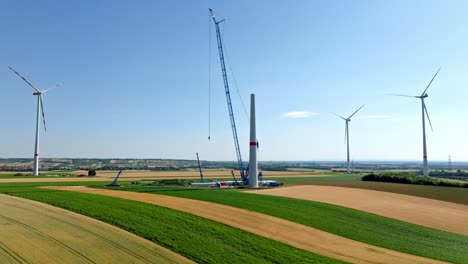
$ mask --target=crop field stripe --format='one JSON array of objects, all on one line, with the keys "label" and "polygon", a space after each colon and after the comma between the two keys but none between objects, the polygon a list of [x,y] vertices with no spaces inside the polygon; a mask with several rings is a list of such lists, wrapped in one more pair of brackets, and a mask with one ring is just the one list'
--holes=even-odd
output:
[{"label": "crop field stripe", "polygon": [[143,203],[122,199],[97,195],[32,188],[21,188],[8,191],[9,194],[44,202],[87,215],[120,227],[172,250],[193,260],[200,263],[226,263],[226,259],[231,263],[343,263],[342,261],[315,254],[302,250],[231,227],[203,218],[169,209]]},{"label": "crop field stripe", "polygon": [[53,189],[73,191],[103,195],[133,200],[165,207],[196,215],[229,225],[284,243],[306,250],[323,255],[351,262],[372,263],[376,262],[385,263],[442,263],[437,261],[377,247],[327,233],[316,229],[278,218],[246,210],[214,203],[182,198],[150,194],[97,189],[82,187],[83,188],[71,187],[48,187]]},{"label": "crop field stripe", "polygon": [[41,236],[54,243],[72,254],[77,256],[80,260],[85,262],[88,263],[97,263],[90,259],[84,254],[76,250],[64,243],[59,240],[54,238],[55,237],[50,236],[46,233],[39,230],[29,225],[11,218],[4,216],[0,216],[2,219],[12,224],[20,226],[26,229],[32,233],[37,233]]},{"label": "crop field stripe", "polygon": [[135,191],[168,195],[218,203],[246,209],[281,218],[315,228],[364,243],[424,257],[456,263],[468,263],[468,236],[460,235],[428,228],[340,206],[305,200],[274,196],[253,194],[231,190],[172,188],[167,188],[144,186],[128,186],[119,190]]},{"label": "crop field stripe", "polygon": [[[0,250],[4,252],[9,258],[10,256],[10,260],[6,259],[1,260],[7,263],[11,261],[11,262],[22,263],[28,263],[28,261],[19,255],[19,254],[2,242],[0,240]],[[0,257],[1,256],[5,258],[6,257],[5,255],[0,253]]]},{"label": "crop field stripe", "polygon": [[250,190],[246,192],[267,195],[272,195],[321,202],[345,207],[363,211],[410,223],[449,232],[468,236],[468,206],[459,204],[413,196],[379,191],[331,186],[318,186],[308,185],[282,188],[258,190]]},{"label": "crop field stripe", "polygon": [[295,182],[287,185],[313,185],[332,186],[353,188],[375,190],[416,196],[450,202],[468,205],[468,188],[458,188],[438,186],[431,186],[403,184],[379,182],[369,182],[357,180],[355,181],[342,181],[344,180],[330,181],[327,179],[321,179],[317,181],[309,180]]}]

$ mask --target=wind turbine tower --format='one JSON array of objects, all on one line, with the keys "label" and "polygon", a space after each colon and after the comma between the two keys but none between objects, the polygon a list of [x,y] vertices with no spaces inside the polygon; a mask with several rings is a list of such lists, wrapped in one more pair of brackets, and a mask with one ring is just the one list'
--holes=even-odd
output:
[{"label": "wind turbine tower", "polygon": [[45,132],[47,131],[46,128],[44,109],[42,96],[51,89],[44,90],[42,91],[37,88],[22,76],[15,70],[11,67],[8,68],[12,71],[30,86],[34,89],[33,95],[37,96],[37,102],[36,125],[35,143],[34,156],[34,160],[33,175],[38,177],[39,173],[39,132],[40,114],[41,112]]},{"label": "wind turbine tower", "polygon": [[345,120],[345,140],[347,144],[347,172],[349,175],[351,171],[350,168],[350,161],[349,142],[349,124],[347,124],[351,121],[351,117],[353,117],[360,109],[364,107],[364,105],[361,106],[361,107],[357,109],[354,113],[347,118],[344,117],[337,114],[334,114],[344,120]]},{"label": "wind turbine tower", "polygon": [[424,176],[428,176],[428,171],[427,152],[426,142],[425,121],[425,117],[426,115],[431,128],[431,131],[433,131],[432,125],[430,119],[424,100],[424,99],[428,97],[427,93],[426,92],[441,69],[439,68],[425,89],[421,95],[417,96],[404,95],[396,94],[392,94],[390,95],[397,96],[401,96],[405,97],[418,98],[421,100],[422,116],[422,121],[423,143],[423,174]]},{"label": "wind turbine tower", "polygon": [[449,170],[452,170],[452,160],[451,155],[449,152],[448,160],[448,164]]}]

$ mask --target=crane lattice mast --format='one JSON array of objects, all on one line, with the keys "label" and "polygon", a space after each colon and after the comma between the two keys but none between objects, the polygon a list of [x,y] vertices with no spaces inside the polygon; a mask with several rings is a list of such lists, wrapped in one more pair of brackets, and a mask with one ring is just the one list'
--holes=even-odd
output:
[{"label": "crane lattice mast", "polygon": [[248,180],[247,173],[244,168],[241,155],[234,116],[230,93],[228,80],[226,70],[223,50],[221,34],[220,35],[219,24],[224,21],[224,19],[217,21],[212,9],[209,9],[211,17],[215,25],[220,61],[224,84],[228,108],[231,124],[234,141],[238,163],[238,167],[244,184],[248,184]]}]

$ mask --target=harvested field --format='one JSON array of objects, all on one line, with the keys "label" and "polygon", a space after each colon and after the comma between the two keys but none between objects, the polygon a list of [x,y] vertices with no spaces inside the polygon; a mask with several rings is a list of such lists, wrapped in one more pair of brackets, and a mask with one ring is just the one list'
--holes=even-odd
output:
[{"label": "harvested field", "polygon": [[[88,171],[74,171],[73,174],[77,176],[77,177],[46,177],[48,178],[31,176],[27,178],[22,177],[14,178],[8,178],[0,179],[0,183],[27,182],[72,182],[111,181],[114,179],[118,172],[119,171],[97,171],[97,175],[92,177],[84,176],[79,177],[79,175],[87,175]],[[127,170],[129,171],[124,171],[119,179],[123,181],[140,180],[176,179],[199,179],[199,172],[194,170],[192,171],[158,171],[136,170]],[[295,178],[302,177],[333,177],[333,175],[325,174],[316,174],[312,175],[311,172],[279,171],[264,171],[264,178],[287,177]],[[205,170],[203,173],[205,179],[233,179],[229,170]],[[12,174],[15,172],[8,172],[8,174]]]},{"label": "harvested field", "polygon": [[3,263],[194,263],[189,260],[149,241],[113,226],[82,215],[41,203],[21,198],[1,194],[0,213],[0,223],[2,230],[0,237],[0,258]]},{"label": "harvested field", "polygon": [[189,213],[242,229],[289,245],[322,255],[351,262],[366,263],[440,263],[440,261],[433,260],[373,246],[338,236],[306,226],[274,217],[246,210],[219,204],[182,198],[151,194],[128,192],[112,190],[95,189],[84,187],[79,188],[75,187],[64,186],[62,187],[46,187],[52,189],[61,190],[76,191],[122,198],[153,204]]},{"label": "harvested field", "polygon": [[[200,178],[199,170],[168,171],[135,170],[127,170],[122,174],[121,179],[139,179],[148,178],[152,179],[165,178]],[[296,177],[299,176],[310,176],[313,172],[295,171],[264,171],[263,173],[265,177],[292,176]],[[204,178],[232,178],[230,170],[216,170],[203,170],[203,174]],[[118,171],[110,170],[102,171],[98,170],[96,177],[99,178],[113,178],[117,175]],[[75,175],[87,175],[87,171],[76,171],[72,173]],[[235,171],[236,177],[240,177],[238,171]],[[323,173],[316,173],[322,175],[323,177]]]},{"label": "harvested field", "polygon": [[464,235],[468,235],[468,206],[436,200],[419,197],[387,192],[341,187],[323,186],[300,186],[272,189],[247,191],[258,194],[274,195],[300,199],[317,201],[351,208],[384,216],[419,225]]},{"label": "harvested field", "polygon": [[460,188],[436,186],[405,184],[379,182],[375,182],[356,180],[340,180],[332,181],[327,179],[315,178],[319,181],[313,181],[309,179],[308,181],[303,181],[300,179],[296,181],[285,183],[289,186],[304,185],[313,185],[332,186],[365,189],[380,191],[403,194],[439,200],[448,202],[468,205],[468,188]]}]

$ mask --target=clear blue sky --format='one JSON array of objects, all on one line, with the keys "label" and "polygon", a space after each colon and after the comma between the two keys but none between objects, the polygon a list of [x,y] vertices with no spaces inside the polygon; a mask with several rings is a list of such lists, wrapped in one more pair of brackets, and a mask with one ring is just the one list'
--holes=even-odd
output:
[{"label": "clear blue sky", "polygon": [[[235,154],[216,46],[214,31],[211,36],[212,113],[211,128],[212,141],[208,141],[208,82],[209,6],[225,19],[224,38],[241,95],[248,108],[250,92],[257,94],[257,132],[260,143],[260,160],[344,160],[346,156],[344,141],[344,122],[329,112],[349,115],[362,104],[367,104],[349,124],[352,160],[420,160],[422,156],[421,107],[418,99],[386,96],[390,93],[420,95],[438,67],[442,69],[428,92],[427,105],[435,131],[427,133],[429,160],[446,160],[450,152],[455,160],[468,160],[467,124],[468,68],[468,1],[166,1],[20,1],[6,0],[0,2],[0,48],[1,118],[0,157],[33,157],[36,100],[31,88],[9,71],[8,66],[14,67],[38,87],[45,89],[63,81],[65,85],[44,95],[48,132],[41,132],[41,157],[166,158],[194,159],[197,151],[204,160],[235,160]],[[248,159],[248,119],[243,110],[231,76],[232,96],[244,161]],[[308,111],[315,114],[302,118],[291,118],[290,112]]]}]

